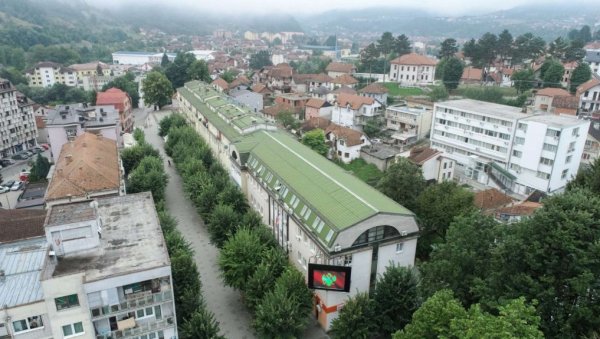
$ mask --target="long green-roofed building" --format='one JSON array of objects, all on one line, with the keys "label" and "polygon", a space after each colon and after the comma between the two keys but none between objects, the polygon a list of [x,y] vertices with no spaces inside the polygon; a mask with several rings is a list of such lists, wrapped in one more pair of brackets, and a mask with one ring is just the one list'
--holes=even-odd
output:
[{"label": "long green-roofed building", "polygon": [[302,144],[284,130],[279,130],[270,122],[249,110],[235,105],[225,94],[220,93],[207,84],[193,80],[178,90],[179,107],[198,132],[207,142],[230,173],[232,178],[246,194],[250,204],[262,217],[265,224],[271,228],[276,239],[287,252],[291,261],[302,271],[308,273],[309,264],[319,264],[351,267],[350,292],[315,290],[319,322],[327,330],[348,297],[360,291],[368,291],[374,286],[378,274],[382,274],[390,263],[411,266],[414,262],[418,230],[413,213],[327,159]]}]

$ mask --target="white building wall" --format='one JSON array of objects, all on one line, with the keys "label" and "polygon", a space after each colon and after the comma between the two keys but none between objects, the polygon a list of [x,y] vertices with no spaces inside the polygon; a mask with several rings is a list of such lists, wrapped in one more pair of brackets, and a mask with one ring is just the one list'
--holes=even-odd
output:
[{"label": "white building wall", "polygon": [[336,106],[332,108],[332,117],[331,121],[337,124],[345,127],[354,128],[354,120],[356,112],[353,110],[346,107]]},{"label": "white building wall", "polygon": [[[48,316],[45,302],[42,299],[42,301],[10,308],[2,311],[2,318],[0,322],[5,323],[9,334],[12,334],[14,339],[49,339],[53,338],[51,323],[49,316]],[[43,327],[36,328],[31,330],[21,331],[15,334],[13,323],[15,321],[26,319],[34,316],[42,316]]]}]

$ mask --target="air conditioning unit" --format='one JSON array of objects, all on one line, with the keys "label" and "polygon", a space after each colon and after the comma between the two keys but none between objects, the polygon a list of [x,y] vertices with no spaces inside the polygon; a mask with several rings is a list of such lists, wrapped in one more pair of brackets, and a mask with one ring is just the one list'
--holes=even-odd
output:
[{"label": "air conditioning unit", "polygon": [[338,252],[341,251],[341,247],[338,243],[338,245],[335,245],[334,248],[334,252]]},{"label": "air conditioning unit", "polygon": [[401,232],[401,236],[407,236],[408,232],[404,230],[402,231]]}]

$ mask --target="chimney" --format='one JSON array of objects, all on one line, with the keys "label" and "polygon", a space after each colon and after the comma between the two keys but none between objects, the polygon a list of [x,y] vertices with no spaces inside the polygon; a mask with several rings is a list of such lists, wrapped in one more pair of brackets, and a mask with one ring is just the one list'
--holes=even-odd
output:
[{"label": "chimney", "polygon": [[72,161],[72,156],[73,155],[70,154],[66,155],[66,159],[68,164],[70,164]]}]

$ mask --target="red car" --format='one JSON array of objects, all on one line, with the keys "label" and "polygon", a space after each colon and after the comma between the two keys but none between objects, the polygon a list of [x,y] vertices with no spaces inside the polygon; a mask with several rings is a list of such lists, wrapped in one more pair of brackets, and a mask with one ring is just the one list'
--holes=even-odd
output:
[{"label": "red car", "polygon": [[51,147],[47,144],[40,144],[39,146],[45,149],[46,150],[47,150]]}]

